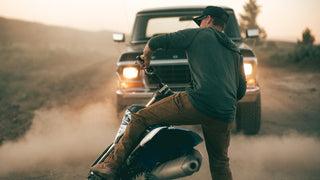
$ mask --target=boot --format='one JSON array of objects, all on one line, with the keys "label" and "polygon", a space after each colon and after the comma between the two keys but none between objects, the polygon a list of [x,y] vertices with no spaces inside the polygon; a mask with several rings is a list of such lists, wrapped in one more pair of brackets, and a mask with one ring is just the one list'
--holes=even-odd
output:
[{"label": "boot", "polygon": [[90,168],[90,170],[97,174],[99,176],[107,180],[117,180],[119,179],[117,174],[115,170],[107,163],[105,162],[101,162],[103,163],[97,164],[95,165]]}]

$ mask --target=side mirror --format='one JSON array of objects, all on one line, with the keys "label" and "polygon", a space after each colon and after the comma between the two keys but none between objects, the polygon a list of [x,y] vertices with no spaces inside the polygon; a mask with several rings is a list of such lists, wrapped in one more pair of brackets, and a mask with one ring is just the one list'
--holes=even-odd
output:
[{"label": "side mirror", "polygon": [[247,29],[246,32],[246,37],[249,38],[255,38],[259,37],[259,29],[258,28],[254,28],[252,29]]},{"label": "side mirror", "polygon": [[125,34],[123,33],[113,33],[113,41],[116,42],[125,42]]}]

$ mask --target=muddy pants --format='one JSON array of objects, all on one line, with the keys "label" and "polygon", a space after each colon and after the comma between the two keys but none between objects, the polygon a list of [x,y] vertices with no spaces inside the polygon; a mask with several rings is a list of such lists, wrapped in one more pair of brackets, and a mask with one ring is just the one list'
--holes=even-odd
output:
[{"label": "muddy pants", "polygon": [[231,180],[232,178],[231,172],[229,166],[228,150],[230,139],[231,123],[227,123],[222,121],[216,120],[205,115],[194,109],[188,99],[186,91],[181,93],[178,93],[164,99],[132,115],[131,120],[123,136],[114,150],[107,158],[105,162],[115,169],[119,169],[121,165],[126,159],[132,150],[137,146],[142,135],[145,129],[153,125],[190,125],[201,124],[208,154],[212,179],[217,180]]}]

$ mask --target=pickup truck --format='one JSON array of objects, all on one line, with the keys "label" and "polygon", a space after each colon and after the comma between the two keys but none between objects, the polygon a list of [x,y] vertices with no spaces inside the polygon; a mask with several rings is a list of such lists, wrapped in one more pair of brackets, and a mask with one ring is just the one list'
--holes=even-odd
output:
[{"label": "pickup truck", "polygon": [[[131,40],[127,50],[121,54],[117,66],[118,88],[116,92],[117,98],[117,109],[119,113],[128,106],[134,104],[143,104],[151,97],[156,88],[155,82],[145,76],[136,63],[136,56],[141,54],[145,45],[150,38],[160,34],[173,32],[188,28],[198,28],[198,26],[192,19],[200,15],[206,6],[194,6],[190,7],[172,7],[149,9],[139,11],[136,15],[135,21],[131,36]],[[239,26],[232,8],[222,7],[229,13],[229,19],[224,33],[239,47],[244,58],[244,66],[247,82],[247,88],[245,97],[238,102],[236,114],[235,126],[237,131],[242,131],[246,134],[256,134],[260,131],[261,111],[260,89],[257,77],[257,58],[251,48],[245,44],[241,36]],[[151,60],[151,65],[162,80],[174,91],[184,91],[186,87],[190,87],[191,79],[186,53],[183,50],[171,49],[164,50],[160,48],[153,56]],[[121,33],[113,33],[113,40],[116,42],[125,42],[125,34]],[[247,35],[256,35],[255,31],[248,31]]]}]

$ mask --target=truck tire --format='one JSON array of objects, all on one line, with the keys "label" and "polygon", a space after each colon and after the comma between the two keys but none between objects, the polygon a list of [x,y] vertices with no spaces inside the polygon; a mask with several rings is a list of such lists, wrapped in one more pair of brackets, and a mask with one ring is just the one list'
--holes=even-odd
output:
[{"label": "truck tire", "polygon": [[236,119],[236,128],[238,131],[242,130],[244,134],[249,135],[253,135],[258,134],[259,131],[261,126],[261,99],[260,94],[259,94],[255,102],[245,103],[240,104],[237,108]]}]

